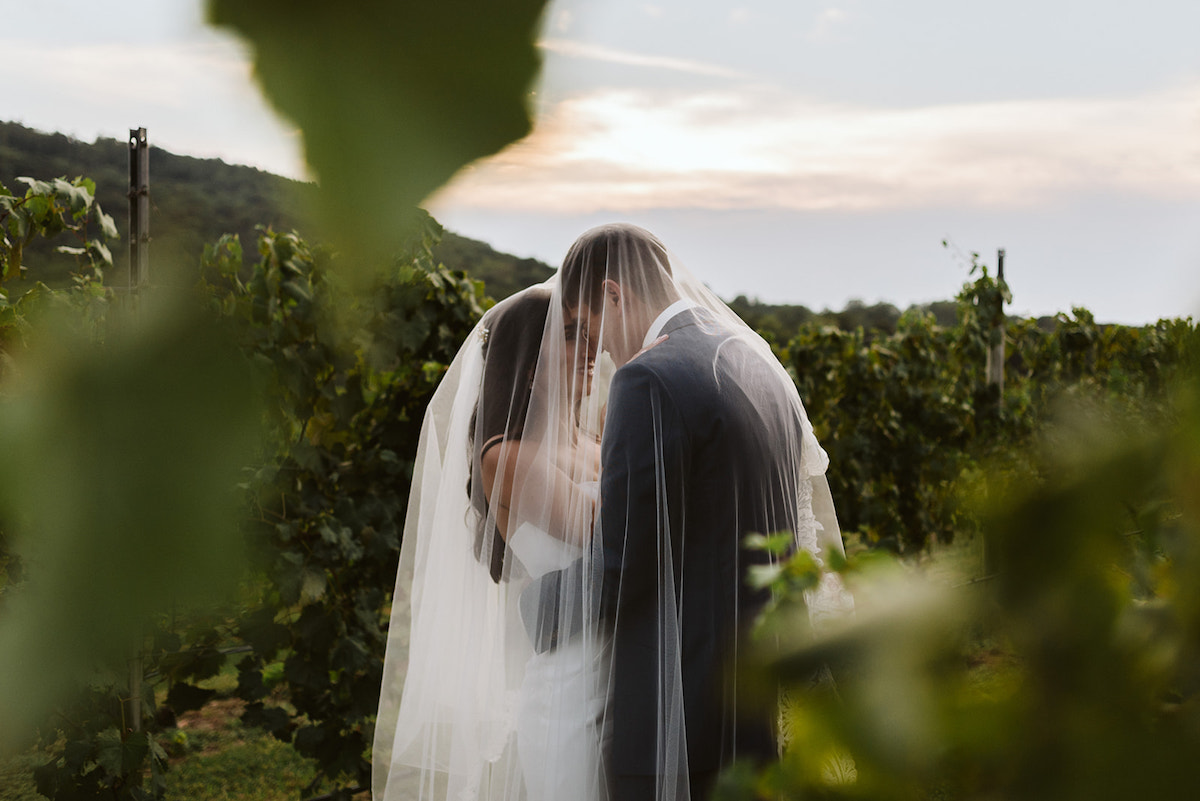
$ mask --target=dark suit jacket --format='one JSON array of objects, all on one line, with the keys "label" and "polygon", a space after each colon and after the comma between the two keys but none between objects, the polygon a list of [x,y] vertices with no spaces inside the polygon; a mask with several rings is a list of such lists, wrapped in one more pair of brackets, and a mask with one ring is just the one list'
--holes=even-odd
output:
[{"label": "dark suit jacket", "polygon": [[[688,765],[692,771],[716,770],[736,757],[771,758],[776,754],[770,724],[761,713],[749,717],[737,708],[736,678],[739,640],[768,596],[745,585],[748,564],[767,557],[742,549],[744,535],[796,528],[802,427],[796,391],[777,363],[698,309],[677,314],[663,329],[668,338],[616,371],[610,393],[602,453],[600,528],[603,571],[601,614],[612,626],[614,640],[611,771],[622,775],[656,772],[663,664],[677,657],[681,675]],[[669,558],[672,583],[667,587],[663,562]]]},{"label": "dark suit jacket", "polygon": [[536,647],[542,651],[581,628],[577,604],[570,600],[587,592],[599,603],[601,618],[613,633],[613,691],[608,712],[613,731],[608,771],[621,775],[653,775],[661,770],[663,703],[674,695],[664,686],[681,681],[687,765],[691,772],[715,771],[737,758],[770,759],[776,754],[771,722],[761,713],[746,715],[737,706],[738,648],[747,626],[769,597],[745,584],[748,566],[767,557],[741,548],[744,535],[796,529],[802,428],[797,391],[778,363],[697,308],[675,315],[662,330],[668,338],[618,369],[612,381],[603,440],[599,540],[592,545],[601,575],[584,576],[578,567],[547,575],[522,597],[522,610]]}]

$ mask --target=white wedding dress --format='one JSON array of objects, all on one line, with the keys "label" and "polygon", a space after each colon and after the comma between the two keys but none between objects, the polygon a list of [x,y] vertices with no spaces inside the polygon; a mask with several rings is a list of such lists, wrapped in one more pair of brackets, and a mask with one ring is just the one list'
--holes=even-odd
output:
[{"label": "white wedding dress", "polygon": [[[528,801],[598,801],[605,797],[602,758],[605,749],[605,712],[609,689],[608,683],[609,639],[594,633],[584,632],[548,651],[534,654],[528,661],[519,694],[516,725],[518,754],[525,780]],[[569,566],[583,554],[581,548],[558,539],[527,522],[517,528],[506,545],[532,579]],[[598,482],[583,486],[598,493]]]}]

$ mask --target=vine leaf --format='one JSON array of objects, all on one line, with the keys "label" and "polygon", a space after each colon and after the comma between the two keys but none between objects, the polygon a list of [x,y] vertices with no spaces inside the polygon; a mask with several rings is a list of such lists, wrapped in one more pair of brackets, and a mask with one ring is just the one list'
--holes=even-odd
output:
[{"label": "vine leaf", "polygon": [[216,695],[216,691],[197,687],[186,683],[176,683],[169,691],[166,698],[166,704],[177,714],[201,708]]},{"label": "vine leaf", "polygon": [[141,765],[150,748],[148,737],[145,732],[133,732],[123,739],[116,728],[102,731],[97,737],[97,763],[111,775],[122,775],[130,772]]}]

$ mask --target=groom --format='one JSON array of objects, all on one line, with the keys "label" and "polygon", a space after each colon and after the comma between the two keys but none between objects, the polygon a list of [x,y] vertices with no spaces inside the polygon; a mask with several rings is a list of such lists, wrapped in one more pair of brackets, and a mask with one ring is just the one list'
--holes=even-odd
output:
[{"label": "groom", "polygon": [[[607,713],[612,738],[606,761],[611,798],[621,801],[707,798],[717,773],[736,759],[771,760],[777,753],[770,720],[738,708],[738,652],[748,625],[768,598],[745,583],[748,566],[767,557],[740,547],[745,534],[797,529],[802,422],[794,385],[774,360],[727,309],[710,310],[682,297],[663,245],[652,234],[632,225],[610,225],[590,230],[571,247],[560,273],[566,324],[593,348],[608,351],[618,367],[612,380],[603,435],[599,522],[594,550],[599,571],[599,615],[613,635],[612,692]],[[542,588],[543,597],[555,597],[573,580],[563,572],[555,589]],[[551,638],[566,637],[554,622]]]}]

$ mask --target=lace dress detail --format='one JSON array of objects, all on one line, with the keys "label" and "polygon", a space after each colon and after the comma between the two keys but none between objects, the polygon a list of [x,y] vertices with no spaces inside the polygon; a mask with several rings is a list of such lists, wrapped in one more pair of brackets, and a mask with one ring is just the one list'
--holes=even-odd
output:
[{"label": "lace dress detail", "polygon": [[[799,482],[799,512],[795,534],[797,546],[813,554],[818,564],[824,567],[826,555],[819,545],[824,527],[816,518],[813,507],[813,477],[824,475],[829,463],[828,456],[817,440],[810,423],[806,416],[803,421],[802,462],[810,479]],[[819,633],[832,622],[853,614],[854,606],[853,598],[837,573],[822,569],[818,586],[805,592],[805,598],[813,630]]]},{"label": "lace dress detail", "polygon": [[818,533],[824,529],[813,513],[813,490],[811,478],[798,482],[799,496],[798,500],[799,510],[795,534],[797,547],[813,554],[822,565],[824,560],[818,545]]}]

